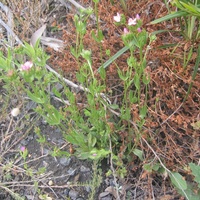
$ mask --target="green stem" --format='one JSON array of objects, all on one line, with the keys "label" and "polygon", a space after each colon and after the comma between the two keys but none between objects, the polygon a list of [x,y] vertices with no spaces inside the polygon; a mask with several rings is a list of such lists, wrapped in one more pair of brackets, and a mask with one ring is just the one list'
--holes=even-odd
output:
[{"label": "green stem", "polygon": [[77,31],[76,36],[76,58],[78,54],[78,48],[79,44],[78,40],[79,42],[79,34],[77,30],[76,33]]}]

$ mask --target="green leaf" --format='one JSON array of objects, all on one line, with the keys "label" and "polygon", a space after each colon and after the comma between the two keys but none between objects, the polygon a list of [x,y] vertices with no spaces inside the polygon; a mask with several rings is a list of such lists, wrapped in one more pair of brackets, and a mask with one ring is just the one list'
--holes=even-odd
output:
[{"label": "green leaf", "polygon": [[7,57],[8,58],[4,57],[4,56],[2,52],[0,52],[0,69],[2,69],[6,71],[7,71],[13,68],[12,65],[12,53],[10,49],[11,48],[8,48]]},{"label": "green leaf", "polygon": [[143,169],[149,172],[155,171],[156,172],[161,172],[159,170],[163,168],[161,167],[160,163],[151,163],[153,162],[145,164],[144,163]]},{"label": "green leaf", "polygon": [[110,108],[116,110],[114,109],[118,109],[120,107],[116,104],[113,104],[109,105]]},{"label": "green leaf", "polygon": [[143,151],[142,151],[138,149],[134,149],[133,152],[136,156],[138,156],[141,161],[143,161],[144,160],[143,155]]},{"label": "green leaf", "polygon": [[198,184],[199,189],[200,187],[200,166],[193,163],[189,163],[189,167],[191,168],[192,172],[192,173],[195,177],[195,179],[194,179]]},{"label": "green leaf", "polygon": [[134,149],[133,152],[142,162],[144,160],[143,155],[143,151],[142,151],[138,149]]},{"label": "green leaf", "polygon": [[191,126],[194,128],[192,129],[199,130],[200,130],[200,120],[196,121],[198,122],[191,123]]},{"label": "green leaf", "polygon": [[100,68],[99,72],[100,72],[101,79],[104,80],[106,79],[106,73],[105,68]]},{"label": "green leaf", "polygon": [[147,113],[147,106],[145,105],[141,108],[140,109],[140,118],[143,119],[146,117]]},{"label": "green leaf", "polygon": [[46,142],[46,140],[45,136],[40,135],[38,139],[36,139],[37,141],[38,142],[42,144]]},{"label": "green leaf", "polygon": [[52,90],[53,93],[56,97],[60,98],[61,97],[61,93],[58,91],[56,87],[53,87]]},{"label": "green leaf", "polygon": [[85,116],[90,117],[91,117],[91,113],[88,109],[84,109],[84,112]]},{"label": "green leaf", "polygon": [[[187,189],[183,191],[179,189],[178,190],[178,191],[181,195],[186,197],[186,199],[191,200],[199,200],[200,198],[200,192],[199,190],[198,192],[193,184],[188,183],[187,185]],[[194,191],[196,190],[196,192]]]},{"label": "green leaf", "polygon": [[94,147],[97,141],[96,137],[95,137],[91,134],[89,132],[88,137],[88,144],[89,148]]},{"label": "green leaf", "polygon": [[119,57],[127,51],[130,47],[130,45],[131,47],[134,43],[135,45],[135,40],[133,40],[132,42],[131,40],[129,47],[127,46],[126,46],[121,49],[114,55],[101,66],[98,70],[99,72],[100,68],[104,67],[103,68],[109,67],[108,66],[112,63]]},{"label": "green leaf", "polygon": [[95,36],[94,29],[91,34],[92,34],[92,38],[97,42],[98,42],[98,43],[102,41],[104,37],[102,32],[103,31],[99,30],[96,37],[96,34]]},{"label": "green leaf", "polygon": [[127,60],[127,62],[128,66],[132,67],[136,65],[137,61],[136,63],[136,58],[132,56],[130,56]]},{"label": "green leaf", "polygon": [[200,14],[200,9],[198,8],[200,5],[196,5],[192,3],[194,2],[184,1],[186,2],[180,1],[175,1],[176,6],[181,10],[187,12],[187,13],[192,15],[194,16],[198,16],[199,18]]},{"label": "green leaf", "polygon": [[134,78],[134,84],[138,91],[140,88],[140,78],[138,74],[139,73],[135,73]]},{"label": "green leaf", "polygon": [[193,82],[196,77],[199,67],[200,61],[200,44],[198,47],[197,54],[197,58],[195,63],[194,70],[192,76],[192,80],[190,84],[186,95],[184,99],[184,101],[185,101],[190,93],[191,89],[193,85]]},{"label": "green leaf", "polygon": [[90,154],[89,158],[94,160],[98,160],[98,159],[107,157],[108,154],[110,154],[110,151],[103,149],[98,150],[94,148],[94,150],[93,148],[90,152]]},{"label": "green leaf", "polygon": [[46,109],[47,111],[47,113],[44,117],[47,122],[51,125],[59,125],[61,120],[61,118],[63,118],[62,114],[55,108],[52,106],[50,107],[52,108]]},{"label": "green leaf", "polygon": [[170,178],[173,185],[179,189],[182,190],[186,190],[187,188],[187,182],[185,181],[183,176],[176,172],[171,172],[169,175]]},{"label": "green leaf", "polygon": [[154,171],[158,171],[159,170],[161,166],[160,163],[157,163],[153,164],[152,168]]},{"label": "green leaf", "polygon": [[172,14],[167,15],[161,18],[155,20],[151,22],[151,24],[155,24],[169,20],[173,19],[174,18],[186,16],[188,15],[188,13],[184,11],[180,11],[176,12]]},{"label": "green leaf", "polygon": [[118,70],[118,74],[120,79],[124,81],[128,80],[128,76],[124,75],[122,71],[120,70]]},{"label": "green leaf", "polygon": [[131,103],[136,103],[137,102],[137,98],[133,92],[133,90],[130,90],[128,95],[129,97],[130,104]]},{"label": "green leaf", "polygon": [[34,59],[36,56],[35,57],[36,53],[34,47],[25,42],[24,41],[25,45],[24,49],[23,49],[25,54],[29,56],[33,61]]},{"label": "green leaf", "polygon": [[[6,70],[6,72],[9,68],[9,66],[7,66],[7,64],[6,60],[1,57],[0,58],[0,69]],[[0,56],[1,56],[1,55],[0,54]]]},{"label": "green leaf", "polygon": [[150,75],[148,74],[143,74],[142,80],[145,85],[148,85],[150,81]]},{"label": "green leaf", "polygon": [[130,120],[131,117],[130,110],[129,108],[125,108],[125,110],[122,106],[121,111],[121,119],[126,120]]},{"label": "green leaf", "polygon": [[32,93],[29,91],[27,91],[27,94],[31,100],[37,103],[44,104],[45,103],[47,99],[46,96],[43,96],[42,92],[38,93]]},{"label": "green leaf", "polygon": [[82,74],[81,73],[77,73],[76,76],[77,80],[82,84],[86,81],[86,77]]},{"label": "green leaf", "polygon": [[152,167],[151,163],[148,163],[143,165],[143,169],[146,170],[146,171],[151,173],[152,171]]}]

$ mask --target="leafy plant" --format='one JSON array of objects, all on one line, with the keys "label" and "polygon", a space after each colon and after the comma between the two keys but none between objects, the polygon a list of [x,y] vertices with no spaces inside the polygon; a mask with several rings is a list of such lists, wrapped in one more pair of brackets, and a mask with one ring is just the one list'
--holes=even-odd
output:
[{"label": "leafy plant", "polygon": [[[156,172],[156,173],[164,175],[165,179],[168,175],[170,179],[172,184],[180,194],[186,198],[188,200],[198,200],[200,197],[200,166],[197,165],[193,163],[190,163],[189,166],[192,171],[192,175],[195,177],[194,180],[197,183],[186,181],[185,179],[180,173],[176,172],[172,172],[166,168],[163,164],[155,162],[151,162],[143,165],[144,170],[150,173]],[[198,183],[198,187],[197,185]]]},{"label": "leafy plant", "polygon": [[[178,9],[178,11],[174,12],[161,18],[155,20],[150,24],[154,24],[169,20],[176,18],[179,18],[180,24],[181,29],[183,34],[187,39],[192,40],[198,40],[200,36],[200,26],[198,22],[199,22],[200,16],[200,4],[199,0],[178,0],[174,0],[170,3]],[[182,19],[184,20],[184,24],[183,25]]]},{"label": "leafy plant", "polygon": [[189,163],[189,166],[192,172],[192,175],[195,177],[194,180],[197,183],[186,181],[183,179],[185,178],[178,173],[174,172],[173,173],[174,177],[170,176],[170,178],[173,184],[176,188],[178,192],[182,195],[186,197],[186,199],[191,200],[198,200],[200,197],[200,166],[193,163]]},{"label": "leafy plant", "polygon": [[82,51],[84,47],[83,46],[83,38],[86,32],[87,21],[89,17],[92,13],[93,12],[91,8],[87,8],[89,9],[81,9],[80,12],[80,16],[76,14],[74,17],[74,22],[76,29],[76,43],[75,47],[71,47],[70,50],[74,57],[77,59],[79,58]]}]

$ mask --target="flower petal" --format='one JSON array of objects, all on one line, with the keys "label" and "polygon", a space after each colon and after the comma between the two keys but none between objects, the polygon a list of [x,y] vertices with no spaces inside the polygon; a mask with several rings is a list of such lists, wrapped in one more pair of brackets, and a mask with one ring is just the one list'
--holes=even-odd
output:
[{"label": "flower petal", "polygon": [[129,18],[128,23],[129,27],[131,25],[136,25],[136,17],[135,19],[131,18]]},{"label": "flower petal", "polygon": [[113,17],[114,21],[119,22],[120,22],[121,18],[120,14],[118,12],[117,15]]}]

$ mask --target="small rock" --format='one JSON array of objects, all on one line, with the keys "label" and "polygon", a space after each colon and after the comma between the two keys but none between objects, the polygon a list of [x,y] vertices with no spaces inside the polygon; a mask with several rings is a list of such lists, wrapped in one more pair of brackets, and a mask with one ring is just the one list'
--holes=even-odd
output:
[{"label": "small rock", "polygon": [[73,190],[70,190],[68,195],[69,195],[70,198],[74,199],[78,197],[78,192]]},{"label": "small rock", "polygon": [[48,155],[49,154],[49,150],[45,148],[43,148],[43,153],[44,155]]},{"label": "small rock", "polygon": [[36,108],[37,107],[37,103],[33,102],[34,101],[29,101],[26,105],[26,110],[30,110],[31,109],[32,110]]},{"label": "small rock", "polygon": [[74,169],[70,168],[67,172],[70,176],[74,176],[76,171],[76,169]]},{"label": "small rock", "polygon": [[85,200],[81,197],[80,197],[75,200]]},{"label": "small rock", "polygon": [[106,178],[105,181],[104,181],[107,186],[110,186],[109,178]]},{"label": "small rock", "polygon": [[57,127],[54,131],[55,134],[61,134],[61,130],[58,128]]},{"label": "small rock", "polygon": [[85,173],[86,172],[90,172],[91,171],[90,168],[86,168],[86,167],[82,165],[80,168],[80,171]]},{"label": "small rock", "polygon": [[111,193],[107,192],[103,192],[99,194],[99,198],[103,198],[109,195]]},{"label": "small rock", "polygon": [[88,193],[92,192],[91,191],[91,187],[90,186],[86,186],[85,188]]},{"label": "small rock", "polygon": [[68,166],[70,164],[71,160],[71,158],[63,157],[61,157],[60,160],[60,164],[64,166]]},{"label": "small rock", "polygon": [[109,179],[111,180],[108,182],[110,182],[110,186],[115,186],[114,180],[113,179]]},{"label": "small rock", "polygon": [[63,194],[67,196],[68,196],[70,190],[71,189],[67,188],[65,190],[64,188]]},{"label": "small rock", "polygon": [[30,135],[27,137],[27,141],[32,141],[34,139],[34,135]]},{"label": "small rock", "polygon": [[46,168],[49,166],[48,162],[44,161],[42,161],[43,166]]},{"label": "small rock", "polygon": [[61,83],[56,83],[55,88],[59,91],[61,91],[63,89],[63,85],[59,84]]},{"label": "small rock", "polygon": [[66,143],[63,139],[58,139],[57,142],[58,142],[58,146],[61,146]]},{"label": "small rock", "polygon": [[48,185],[51,186],[53,185],[53,181],[51,180],[49,180]]},{"label": "small rock", "polygon": [[22,141],[21,139],[21,143],[20,141],[21,145],[25,146],[30,142],[24,139]]},{"label": "small rock", "polygon": [[110,195],[107,196],[100,199],[101,200],[113,200],[112,196]]}]

